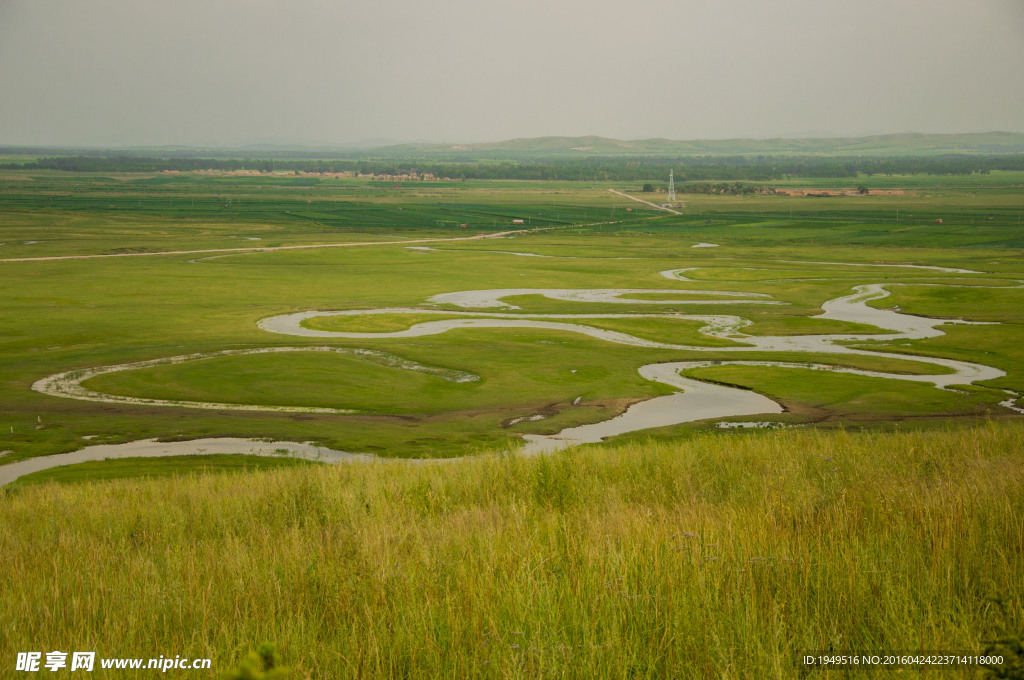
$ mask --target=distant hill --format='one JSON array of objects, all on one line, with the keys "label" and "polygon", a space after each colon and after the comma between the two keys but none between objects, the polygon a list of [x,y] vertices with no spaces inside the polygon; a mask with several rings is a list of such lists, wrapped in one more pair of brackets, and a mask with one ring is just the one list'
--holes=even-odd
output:
[{"label": "distant hill", "polygon": [[621,140],[598,136],[522,138],[496,142],[461,144],[411,143],[389,144],[384,140],[368,140],[357,145],[329,147],[263,143],[231,148],[179,146],[175,145],[125,148],[0,146],[0,156],[57,156],[146,158],[293,159],[340,159],[374,161],[485,162],[520,161],[575,162],[587,159],[658,159],[744,157],[749,161],[761,156],[784,157],[863,157],[867,158],[1024,155],[1024,133],[987,132],[962,134],[933,134],[911,133],[850,137],[827,137],[706,140],[672,140],[660,138],[637,140]]},{"label": "distant hill", "polygon": [[897,156],[916,155],[975,154],[984,155],[1024,153],[1024,134],[1005,132],[963,134],[933,134],[911,133],[839,138],[688,140],[648,139],[627,141],[596,136],[527,138],[488,143],[464,144],[404,144],[367,149],[363,152],[372,157],[407,158],[411,157],[455,160],[480,159],[538,159],[600,157],[663,157],[759,155]]}]

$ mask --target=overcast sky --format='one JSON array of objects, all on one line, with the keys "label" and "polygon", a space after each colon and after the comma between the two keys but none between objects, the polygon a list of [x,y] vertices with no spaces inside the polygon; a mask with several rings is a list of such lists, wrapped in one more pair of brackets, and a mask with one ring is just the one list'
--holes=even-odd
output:
[{"label": "overcast sky", "polygon": [[627,139],[662,137],[675,139],[853,135],[894,132],[1024,131],[1024,0],[509,0],[0,0],[0,144],[81,145],[240,145],[258,143],[337,145],[373,139],[466,142],[550,135],[598,135]]}]

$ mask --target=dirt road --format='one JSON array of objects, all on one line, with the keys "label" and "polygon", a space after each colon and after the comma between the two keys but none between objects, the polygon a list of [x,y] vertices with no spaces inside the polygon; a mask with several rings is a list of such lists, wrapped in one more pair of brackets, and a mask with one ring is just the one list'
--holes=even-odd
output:
[{"label": "dirt road", "polygon": [[671,208],[655,204],[613,189],[608,189],[610,192],[623,197],[646,205],[659,210],[663,210],[676,215],[682,215],[683,213]]},{"label": "dirt road", "polygon": [[263,247],[249,247],[150,252],[130,253],[72,255],[0,259],[0,263],[7,262],[25,262],[105,258],[200,254],[213,253],[252,252],[265,252],[287,250],[366,246],[395,245],[405,245],[423,243],[465,241],[498,238],[513,234],[522,233],[528,230],[513,230],[465,237],[418,239],[398,241],[362,242],[298,245]]}]

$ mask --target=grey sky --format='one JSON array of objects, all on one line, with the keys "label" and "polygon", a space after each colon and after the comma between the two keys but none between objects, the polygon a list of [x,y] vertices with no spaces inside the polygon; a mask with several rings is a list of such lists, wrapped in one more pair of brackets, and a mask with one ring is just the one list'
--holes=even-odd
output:
[{"label": "grey sky", "polygon": [[494,141],[516,137],[593,134],[619,138],[665,137],[678,139],[903,132],[1024,131],[1024,0],[631,0],[394,0],[390,2],[305,0],[0,0],[0,144],[146,145],[151,144],[238,145],[252,143],[340,144],[375,138],[433,141]]}]

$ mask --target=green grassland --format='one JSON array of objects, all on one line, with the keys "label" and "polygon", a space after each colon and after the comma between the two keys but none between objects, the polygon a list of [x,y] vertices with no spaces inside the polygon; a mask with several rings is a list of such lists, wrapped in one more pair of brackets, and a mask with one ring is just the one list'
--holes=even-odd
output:
[{"label": "green grassland", "polygon": [[[689,288],[764,293],[782,305],[712,305],[576,303],[532,295],[506,299],[527,314],[689,313],[738,315],[754,322],[742,330],[754,335],[878,332],[869,326],[813,318],[824,301],[849,293],[860,283],[899,283],[879,305],[928,315],[1000,322],[995,326],[946,326],[947,335],[927,340],[871,344],[886,351],[960,358],[998,366],[1009,374],[990,386],[1024,391],[1018,326],[1020,291],[935,287],[931,283],[1013,287],[1024,276],[1019,215],[1024,208],[1019,173],[993,173],[968,186],[959,178],[891,177],[886,183],[906,189],[903,195],[812,197],[683,195],[684,215],[668,215],[605,190],[637,191],[628,184],[506,181],[426,182],[395,185],[362,179],[286,175],[263,177],[174,174],[110,175],[12,170],[0,174],[0,258],[42,257],[393,241],[398,245],[256,252],[233,252],[0,263],[0,450],[11,460],[72,450],[96,441],[229,435],[317,441],[337,448],[400,457],[448,457],[513,446],[522,432],[546,433],[615,415],[631,402],[665,393],[667,387],[641,379],[635,370],[646,363],[710,358],[714,355],[621,346],[560,331],[467,329],[416,339],[307,339],[274,335],[256,327],[261,318],[294,311],[422,306],[432,294],[488,288],[651,288],[672,296]],[[204,401],[359,408],[362,415],[251,413],[91,403],[43,396],[28,389],[36,379],[68,370],[227,349],[312,344],[383,350],[421,363],[475,373],[481,380],[463,385],[341,356],[306,353],[219,358],[99,376],[88,385],[119,394]],[[671,318],[587,319],[590,325],[658,341],[714,347],[736,345],[699,333],[700,324]],[[906,392],[932,396],[902,400],[899,418],[972,417],[991,404],[992,393],[963,400],[918,384]],[[728,367],[736,382],[792,403],[808,403],[806,379],[794,370],[772,379],[752,367]],[[312,328],[384,333],[447,315],[323,317],[305,322]],[[861,356],[790,356],[742,352],[728,358],[816,361],[884,371],[927,372],[930,366]],[[435,242],[428,251],[405,248],[401,241],[464,236],[513,228],[511,219],[526,219],[521,232],[496,240]],[[885,424],[891,402],[866,397],[855,416]],[[933,270],[816,263],[851,262],[962,267],[980,274],[954,274]],[[813,404],[819,419],[832,422],[854,414],[823,397]],[[687,267],[687,282],[666,280],[657,272]],[[821,376],[823,385],[857,384],[856,376]],[[547,419],[502,427],[508,420],[536,414]],[[690,248],[697,242],[716,242],[718,248]],[[434,305],[456,317],[460,308]],[[994,416],[1010,414],[993,405]]]},{"label": "green grassland", "polygon": [[[676,357],[704,359],[698,355],[664,351],[637,353],[636,348],[612,345],[570,334],[530,331],[461,331],[453,331],[442,341],[393,344],[391,348],[416,361],[438,361],[441,350],[456,354],[459,369],[479,375],[479,380],[457,384],[435,376],[371,363],[359,358],[333,354],[296,352],[211,358],[102,375],[83,382],[84,386],[99,392],[160,399],[349,409],[380,414],[438,416],[445,414],[519,413],[542,408],[536,396],[545,393],[552,402],[563,404],[579,397],[589,402],[607,402],[618,397],[641,398],[665,393],[664,386],[643,380],[636,372],[641,364]],[[947,373],[947,369],[914,362],[847,354],[838,359],[824,354],[772,353],[775,360],[800,362],[823,361],[854,368],[911,373]],[[926,385],[907,386],[901,382],[888,388],[905,394],[912,411],[932,413],[936,405],[959,403],[948,394]],[[846,376],[826,376],[821,382],[837,381],[841,386],[857,381]],[[729,354],[739,360],[764,358],[762,352]],[[801,381],[810,390],[818,389],[819,380]],[[935,398],[927,404],[913,402],[923,394]],[[752,369],[735,368],[742,373]]]},{"label": "green grassland", "polygon": [[457,316],[440,314],[426,314],[396,313],[349,316],[326,316],[309,318],[302,322],[301,326],[309,329],[336,332],[380,333],[401,331],[406,330],[414,325],[431,321],[437,321],[461,318]]},{"label": "green grassland", "polygon": [[[361,359],[337,355],[296,353],[218,358],[105,375],[87,381],[86,385],[98,390],[137,395],[143,393],[160,398],[196,400],[210,396],[216,401],[246,400],[250,403],[333,406],[378,412],[435,414],[453,411],[489,411],[503,408],[528,409],[537,404],[537,394],[547,394],[555,401],[570,401],[581,394],[592,400],[612,399],[644,388],[647,382],[636,373],[637,361],[631,348],[620,346],[604,347],[602,343],[571,335],[524,331],[454,331],[443,339],[429,338],[408,345],[391,340],[389,350],[423,363],[438,365],[442,352],[450,353],[447,367],[480,375],[480,381],[455,383],[425,374],[373,364]],[[600,353],[602,362],[595,365],[593,354]],[[543,361],[534,361],[531,357],[543,353]]]},{"label": "green grassland", "polygon": [[699,332],[704,323],[671,317],[653,318],[623,318],[589,319],[575,322],[589,326],[628,334],[643,339],[667,343],[703,346],[735,346],[742,343],[713,337]]},{"label": "green grassland", "polygon": [[319,465],[315,462],[286,456],[230,455],[198,455],[162,458],[124,458],[62,466],[25,475],[5,487],[11,493],[22,487],[49,483],[70,484],[118,479],[163,479],[180,476],[200,476],[215,473],[240,472]]},{"label": "green grassland", "polygon": [[828,413],[831,417],[848,418],[867,416],[895,418],[932,413],[943,414],[956,413],[964,415],[990,413],[1006,395],[998,391],[966,386],[956,390],[938,390],[927,384],[856,375],[832,374],[818,375],[819,371],[770,367],[758,367],[755,371],[747,367],[722,366],[689,370],[685,375],[754,389],[783,403],[790,411]]},{"label": "green grassland", "polygon": [[[1019,422],[991,422],[974,427],[948,425],[935,431],[907,433],[793,431],[721,436],[706,433],[684,441],[575,449],[537,458],[483,457],[452,465],[357,464],[141,480],[27,486],[5,494],[0,505],[0,545],[9,577],[0,601],[0,656],[39,647],[95,649],[100,656],[152,656],[156,651],[212,659],[215,674],[225,672],[263,642],[275,643],[293,677],[666,678],[791,678],[807,676],[798,659],[804,654],[893,651],[982,653],[1007,631],[1019,635],[1022,617],[1024,432]],[[887,678],[987,678],[984,668],[887,668]],[[860,667],[830,674],[850,678],[879,677],[876,668]]]},{"label": "green grassland", "polygon": [[[871,177],[858,181],[904,194],[826,197],[682,195],[682,216],[656,211],[606,190],[640,191],[628,183],[476,181],[406,183],[296,175],[88,174],[24,169],[0,173],[0,283],[0,464],[130,440],[235,436],[319,444],[388,458],[465,458],[419,465],[396,459],[325,467],[278,457],[221,456],[111,460],[47,470],[0,489],[0,547],[8,576],[0,602],[0,659],[28,649],[96,649],[101,656],[211,656],[216,678],[263,642],[275,643],[296,677],[800,678],[797,656],[804,651],[985,651],[1001,633],[1023,630],[1024,429],[1002,390],[1024,391],[1022,174],[994,172],[982,177]],[[667,350],[615,344],[567,331],[515,328],[463,329],[417,338],[305,338],[268,333],[257,322],[276,315],[311,310],[429,309],[438,313],[316,317],[307,327],[350,332],[391,332],[466,311],[425,302],[435,294],[497,288],[643,288],[678,297],[688,289],[764,293],[780,304],[582,303],[525,295],[505,298],[523,314],[719,314],[751,320],[741,331],[755,336],[881,333],[872,326],[815,318],[824,303],[867,283],[892,284],[874,306],[988,325],[944,325],[941,337],[855,343],[905,357],[758,351],[700,333],[702,323],[670,317],[564,320],[710,351]],[[756,390],[786,405],[786,413],[752,419],[780,422],[785,430],[745,433],[698,422],[626,434],[610,442],[528,459],[514,454],[521,437],[609,419],[632,403],[673,391],[639,376],[637,368],[656,362],[726,360],[819,363],[892,373],[941,374],[916,356],[955,358],[1001,368],[1007,376],[951,391],[920,383],[794,368],[722,365],[691,370],[688,375]],[[459,383],[347,354],[297,351],[210,357],[95,376],[87,388],[143,398],[360,409],[355,415],[232,411],[71,400],[32,391],[34,381],[64,371],[236,349],[324,346],[382,351],[423,365],[473,373],[480,380]],[[429,243],[434,250],[409,249],[407,240],[462,237],[521,228],[501,239]],[[397,244],[248,252],[208,250],[381,241]],[[944,669],[886,671],[896,677],[950,678]],[[845,183],[794,178],[778,186],[840,188]],[[965,268],[979,273],[871,266],[879,263]],[[120,254],[124,257],[17,261],[12,259]],[[670,281],[658,272],[685,268],[688,281]],[[955,671],[957,678],[988,677],[978,668]],[[875,677],[859,668],[841,677]]]}]

